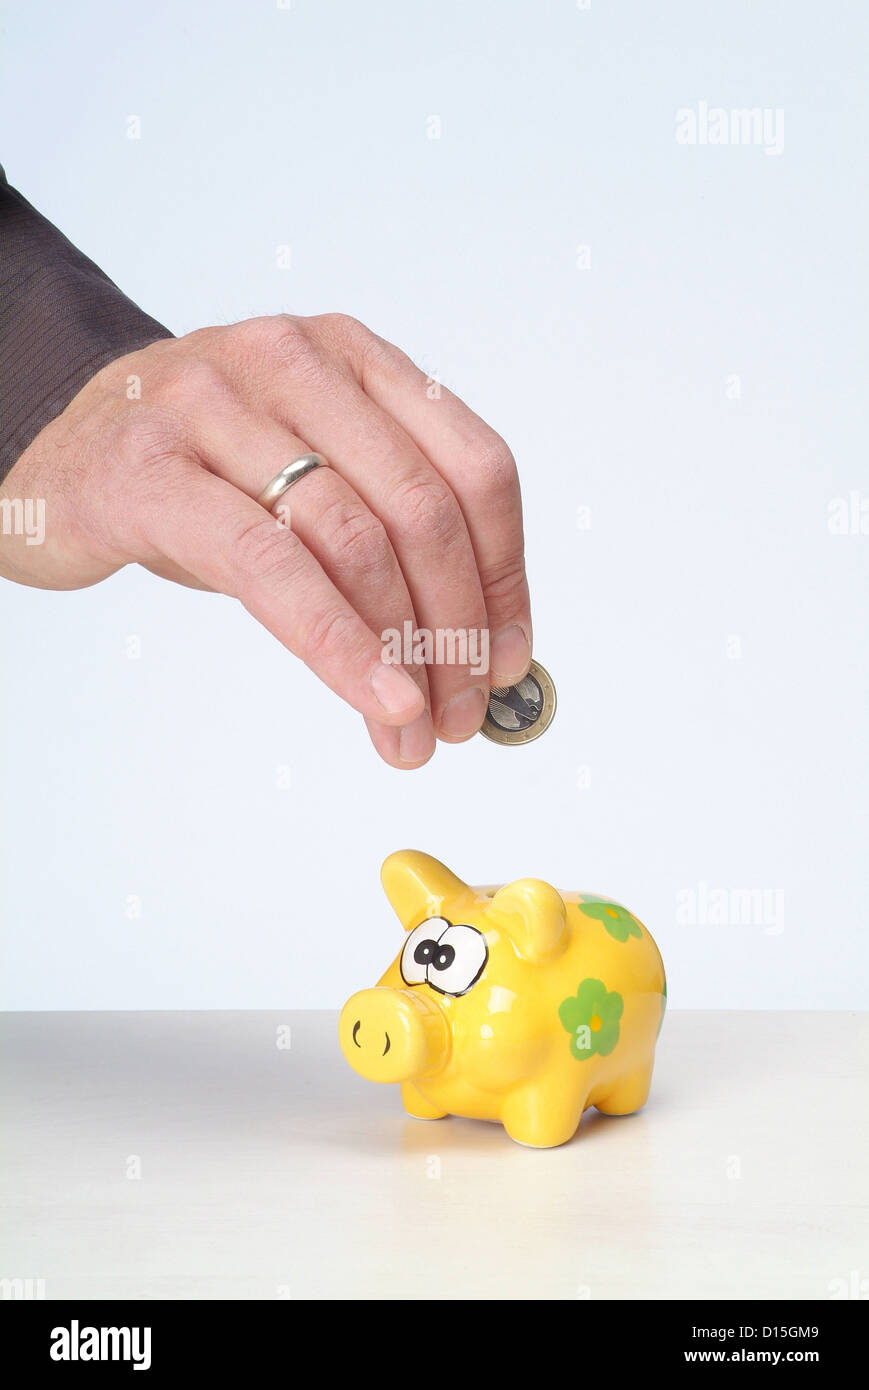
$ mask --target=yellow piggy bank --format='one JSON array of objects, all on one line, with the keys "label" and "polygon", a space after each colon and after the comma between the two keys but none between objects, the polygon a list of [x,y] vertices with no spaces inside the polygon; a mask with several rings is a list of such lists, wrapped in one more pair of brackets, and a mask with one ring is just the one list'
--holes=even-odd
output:
[{"label": "yellow piggy bank", "polygon": [[437,1119],[449,1114],[501,1122],[514,1141],[534,1147],[554,1147],[572,1138],[587,1107],[617,1116],[642,1108],[649,1094],[656,1041],[667,1000],[663,962],[652,936],[632,914],[616,903],[593,894],[560,894],[545,882],[527,878],[498,889],[469,887],[436,859],[412,850],[390,855],[381,869],[384,889],[407,934],[402,950],[376,986],[353,995],[341,1011],[338,1034],[344,1055],[356,1071],[370,1080],[400,1084],[404,1109],[416,1118]]}]

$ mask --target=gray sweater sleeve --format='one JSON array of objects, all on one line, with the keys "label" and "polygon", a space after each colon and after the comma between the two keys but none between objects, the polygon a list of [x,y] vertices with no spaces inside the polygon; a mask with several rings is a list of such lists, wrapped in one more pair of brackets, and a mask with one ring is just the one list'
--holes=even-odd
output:
[{"label": "gray sweater sleeve", "polygon": [[0,482],[43,426],[56,417],[93,374],[113,359],[173,335],[129,300],[108,277],[8,183],[0,167]]}]

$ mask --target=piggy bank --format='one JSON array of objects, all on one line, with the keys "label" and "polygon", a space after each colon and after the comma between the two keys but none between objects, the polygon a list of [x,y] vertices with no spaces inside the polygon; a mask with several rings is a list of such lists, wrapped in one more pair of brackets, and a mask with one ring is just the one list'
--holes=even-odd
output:
[{"label": "piggy bank", "polygon": [[382,867],[382,884],[406,934],[401,950],[376,987],[353,994],[341,1012],[338,1038],[351,1067],[368,1080],[400,1084],[403,1106],[415,1118],[436,1120],[449,1114],[500,1122],[515,1141],[533,1147],[553,1147],[570,1140],[589,1106],[611,1115],[625,1115],[641,1108],[649,1094],[656,1042],[667,1000],[663,962],[651,934],[627,908],[593,893],[560,893],[543,881],[525,878],[498,889],[470,887],[434,858],[412,850],[391,854]]}]

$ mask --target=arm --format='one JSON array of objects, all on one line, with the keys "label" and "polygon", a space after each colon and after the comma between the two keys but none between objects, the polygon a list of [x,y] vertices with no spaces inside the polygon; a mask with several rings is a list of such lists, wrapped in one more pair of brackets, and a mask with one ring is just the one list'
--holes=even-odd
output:
[{"label": "arm", "polygon": [[8,182],[0,166],[0,481],[47,422],[55,418],[98,370],[120,356],[172,336],[169,331],[134,305],[94,263],[79,251]]}]

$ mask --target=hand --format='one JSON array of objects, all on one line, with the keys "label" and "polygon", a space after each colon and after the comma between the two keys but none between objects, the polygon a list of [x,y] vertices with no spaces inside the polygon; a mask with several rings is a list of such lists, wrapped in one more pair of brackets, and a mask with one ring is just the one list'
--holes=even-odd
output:
[{"label": "hand", "polygon": [[[433,400],[425,376],[402,352],[349,317],[333,314],[309,318],[279,316],[197,331],[119,358],[98,373],[28,447],[0,487],[0,499],[45,499],[45,540],[36,546],[0,527],[0,574],[37,587],[70,589],[93,584],[133,561],[166,578],[234,596],[291,651],[364,717],[377,752],[394,767],[418,767],[434,753],[435,735],[451,743],[470,738],[482,724],[490,684],[509,685],[525,675],[531,656],[529,598],[524,566],[520,493],[514,461],[504,441],[444,387]],[[385,664],[380,634],[410,621],[413,630],[491,632],[489,673],[474,664]],[[253,500],[287,463],[315,449],[333,466],[316,469],[286,493],[273,516]]]}]

